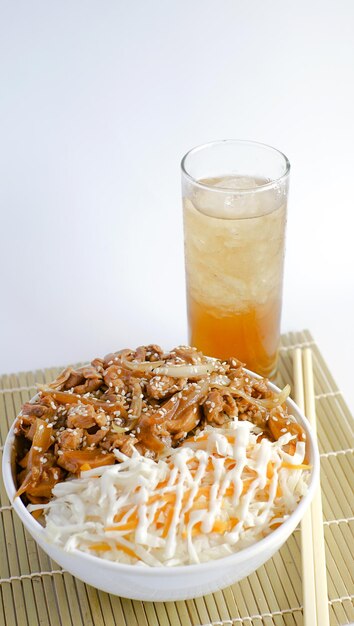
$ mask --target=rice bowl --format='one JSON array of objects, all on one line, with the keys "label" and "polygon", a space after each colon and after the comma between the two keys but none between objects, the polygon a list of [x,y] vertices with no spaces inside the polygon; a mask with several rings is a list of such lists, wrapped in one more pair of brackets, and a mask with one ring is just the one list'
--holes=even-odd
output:
[{"label": "rice bowl", "polygon": [[[13,425],[10,431],[4,448],[3,473],[6,489],[15,510],[32,536],[49,555],[64,568],[82,580],[105,591],[134,599],[164,601],[190,598],[215,591],[239,580],[260,566],[278,550],[298,524],[311,500],[318,480],[319,470],[319,460],[317,446],[306,419],[291,400],[287,399],[286,404],[306,433],[308,461],[311,466],[309,470],[306,491],[278,527],[273,529],[267,536],[257,537],[251,546],[245,536],[237,551],[233,551],[228,555],[217,553],[215,562],[208,554],[208,560],[199,563],[192,559],[188,548],[182,556],[178,551],[178,562],[167,562],[163,566],[158,562],[151,567],[143,566],[144,561],[116,562],[109,550],[92,554],[90,549],[83,551],[76,545],[71,546],[71,550],[65,549],[65,541],[57,540],[53,541],[39,522],[35,520],[19,498],[15,498],[16,490],[14,479],[14,450],[15,438]],[[192,458],[200,444],[196,435],[195,441],[187,454]],[[205,549],[202,544],[197,553],[198,561],[203,561]],[[82,477],[75,480],[87,481],[95,470],[88,470]],[[101,468],[96,474],[103,476],[112,469]],[[114,519],[103,518],[103,526],[107,526],[109,521],[115,524]],[[68,482],[58,483],[55,489],[63,489]],[[270,389],[277,393],[281,392],[273,385],[269,384]],[[239,520],[233,527],[226,530],[232,535]],[[157,475],[155,487],[161,482],[161,475]],[[225,452],[232,457],[232,451],[229,447]],[[194,520],[195,524],[204,523],[204,520]],[[181,528],[181,533],[188,532],[188,528]],[[219,523],[227,520],[216,518]],[[184,544],[188,547],[187,535]],[[129,465],[132,461],[122,460]],[[232,435],[226,432],[226,439]],[[123,552],[124,558],[130,556]],[[225,433],[220,433],[220,437],[224,437]],[[119,529],[112,533],[121,533]],[[212,549],[216,546],[206,546]],[[150,465],[147,458],[146,465]],[[221,450],[219,445],[218,456]],[[227,441],[227,445],[233,446]]]}]

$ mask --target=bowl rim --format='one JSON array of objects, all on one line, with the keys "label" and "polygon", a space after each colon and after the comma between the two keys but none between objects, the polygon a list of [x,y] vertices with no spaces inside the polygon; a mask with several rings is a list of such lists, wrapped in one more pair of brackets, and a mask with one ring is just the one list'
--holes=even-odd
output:
[{"label": "bowl rim", "polygon": [[[98,566],[98,562],[109,570],[134,573],[139,576],[149,572],[149,575],[157,576],[168,572],[172,574],[203,571],[215,565],[233,561],[235,565],[240,562],[250,559],[259,551],[266,553],[279,544],[284,542],[291,534],[302,518],[312,499],[319,481],[320,469],[320,457],[315,435],[308,420],[304,414],[292,399],[288,397],[286,403],[295,415],[296,420],[300,419],[301,424],[306,432],[306,441],[309,446],[311,467],[311,474],[307,492],[301,499],[295,509],[284,522],[267,536],[244,548],[229,555],[200,563],[170,567],[165,565],[150,567],[144,564],[129,564],[106,560],[94,555],[75,549],[69,552],[61,546],[49,541],[45,535],[45,529],[30,513],[19,497],[15,498],[16,488],[12,473],[12,456],[14,449],[13,445],[15,440],[14,429],[15,419],[8,432],[3,449],[2,471],[5,488],[11,504],[23,523],[37,540],[41,540],[67,556],[78,556],[88,563]],[[249,369],[244,368],[249,375],[258,379],[263,378]],[[275,384],[267,381],[267,385],[274,391],[279,392],[280,390]],[[35,394],[30,402],[34,401],[39,394]]]}]

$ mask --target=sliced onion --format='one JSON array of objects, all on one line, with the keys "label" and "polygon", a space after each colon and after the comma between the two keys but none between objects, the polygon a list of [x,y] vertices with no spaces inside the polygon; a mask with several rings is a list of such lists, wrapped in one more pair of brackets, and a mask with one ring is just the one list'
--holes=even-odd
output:
[{"label": "sliced onion", "polygon": [[229,385],[231,381],[226,375],[218,375],[216,376],[211,378],[210,382],[210,386],[214,388],[219,388],[223,389]]},{"label": "sliced onion", "polygon": [[287,384],[283,389],[279,395],[275,398],[274,397],[274,401],[276,401],[276,405],[282,405],[286,400],[290,394],[291,390],[291,388],[289,384]]},{"label": "sliced onion", "polygon": [[290,385],[287,384],[281,392],[272,398],[258,399],[257,401],[262,404],[265,408],[270,409],[274,408],[283,404],[289,395],[291,390]]},{"label": "sliced onion", "polygon": [[152,362],[148,361],[139,362],[129,361],[123,358],[121,361],[123,367],[132,371],[136,371],[149,372],[160,366],[164,364],[164,361],[156,361]]},{"label": "sliced onion", "polygon": [[130,427],[122,427],[117,425],[113,423],[110,427],[111,429],[118,433],[125,433],[130,430]]},{"label": "sliced onion", "polygon": [[132,394],[133,394],[131,403],[130,407],[130,411],[135,417],[137,419],[140,417],[142,409],[142,390],[140,385],[138,381],[134,381],[132,387]]},{"label": "sliced onion", "polygon": [[[208,393],[209,383],[208,379],[199,381],[199,385],[195,389],[195,390],[187,400],[184,399],[184,403],[180,411],[183,412],[189,407],[201,401],[203,397]],[[176,415],[180,412],[178,408]],[[194,387],[192,384],[192,388]],[[182,396],[183,398],[183,391]]]},{"label": "sliced onion", "polygon": [[198,365],[166,365],[162,367],[158,367],[154,372],[155,375],[163,375],[175,378],[192,378],[206,375],[210,373],[216,369],[215,365],[212,361],[207,363]]},{"label": "sliced onion", "polygon": [[265,411],[265,410],[274,408],[284,403],[286,399],[290,393],[290,386],[286,385],[282,391],[277,395],[272,398],[262,399],[257,399],[249,395],[237,387],[231,386],[229,388],[232,392],[248,401],[250,404],[254,404],[261,410]]},{"label": "sliced onion", "polygon": [[231,386],[229,388],[232,393],[243,398],[249,402],[251,404],[253,404],[257,406],[260,410],[265,411],[267,410],[266,407],[261,404],[260,405],[260,401],[252,397],[245,392],[238,388]]}]

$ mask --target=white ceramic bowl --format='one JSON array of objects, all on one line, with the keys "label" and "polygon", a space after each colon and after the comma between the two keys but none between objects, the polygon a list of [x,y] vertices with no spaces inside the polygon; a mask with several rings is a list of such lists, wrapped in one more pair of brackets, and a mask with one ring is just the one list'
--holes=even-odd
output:
[{"label": "white ceramic bowl", "polygon": [[[14,448],[15,438],[12,425],[5,443],[3,459],[3,477],[6,490],[16,512],[28,531],[46,553],[66,570],[83,581],[95,587],[110,593],[137,600],[156,601],[166,601],[187,599],[214,592],[235,583],[253,572],[270,558],[285,542],[300,522],[313,497],[319,478],[319,456],[317,444],[308,422],[294,402],[288,399],[287,404],[290,411],[305,430],[307,437],[309,459],[312,467],[308,493],[303,497],[294,511],[285,522],[266,537],[252,545],[232,555],[200,564],[175,567],[151,567],[114,563],[79,551],[69,552],[51,543],[46,539],[43,528],[27,510],[20,498],[15,498],[16,488],[14,480]],[[271,389],[279,392],[278,388],[270,384]]]}]

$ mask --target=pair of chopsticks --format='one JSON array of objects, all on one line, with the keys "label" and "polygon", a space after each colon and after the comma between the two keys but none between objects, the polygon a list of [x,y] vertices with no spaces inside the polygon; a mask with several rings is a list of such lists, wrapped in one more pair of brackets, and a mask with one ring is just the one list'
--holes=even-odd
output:
[{"label": "pair of chopsticks", "polygon": [[[301,523],[302,563],[303,602],[304,626],[329,626],[328,598],[326,573],[325,550],[323,524],[321,489],[319,484],[312,502]],[[315,436],[316,436],[316,417],[314,387],[311,349],[307,348],[303,350],[296,348],[293,355],[295,402],[305,414],[309,421]]]}]

